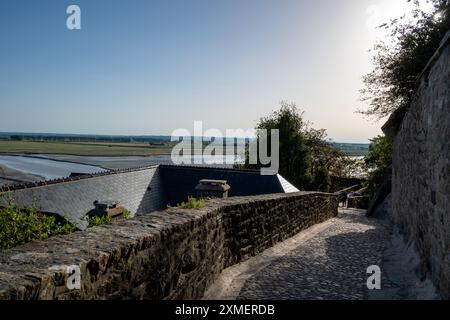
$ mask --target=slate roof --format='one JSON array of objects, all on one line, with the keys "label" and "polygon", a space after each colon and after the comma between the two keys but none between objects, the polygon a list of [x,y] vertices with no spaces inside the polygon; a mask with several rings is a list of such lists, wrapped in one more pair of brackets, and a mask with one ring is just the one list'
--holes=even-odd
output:
[{"label": "slate roof", "polygon": [[142,169],[121,171],[104,174],[92,175],[76,179],[69,178],[58,181],[51,181],[40,186],[31,185],[27,188],[22,187],[6,193],[6,198],[11,195],[20,207],[29,207],[35,201],[39,211],[61,215],[82,230],[86,228],[87,222],[81,219],[94,208],[94,200],[104,200],[117,201],[133,215],[137,215],[160,210],[165,208],[167,202],[162,185],[158,166]]},{"label": "slate roof", "polygon": [[283,189],[284,193],[295,193],[301,191],[298,189],[285,179],[279,174],[278,173],[277,177]]}]

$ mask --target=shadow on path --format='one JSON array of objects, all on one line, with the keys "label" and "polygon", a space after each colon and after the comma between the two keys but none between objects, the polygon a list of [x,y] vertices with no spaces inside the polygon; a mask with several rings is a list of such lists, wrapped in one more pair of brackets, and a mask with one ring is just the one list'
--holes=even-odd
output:
[{"label": "shadow on path", "polygon": [[246,281],[237,299],[302,300],[368,299],[368,292],[366,282],[369,275],[365,273],[370,265],[381,265],[383,252],[387,246],[388,232],[387,222],[381,220],[369,219],[360,212],[349,212],[340,216],[332,226],[298,247],[286,255],[275,260],[268,266]]}]

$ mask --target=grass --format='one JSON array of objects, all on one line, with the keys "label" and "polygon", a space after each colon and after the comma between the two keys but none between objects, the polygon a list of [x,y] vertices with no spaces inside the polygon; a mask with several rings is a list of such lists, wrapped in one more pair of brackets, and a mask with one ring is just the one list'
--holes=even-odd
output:
[{"label": "grass", "polygon": [[152,146],[139,143],[94,143],[72,142],[48,142],[20,141],[0,141],[0,153],[38,154],[59,154],[85,156],[140,156],[163,155],[167,155],[171,153],[171,149],[169,145],[165,146]]},{"label": "grass", "polygon": [[112,219],[111,217],[107,216],[95,216],[91,217],[87,217],[87,220],[89,223],[88,227],[101,226],[99,225],[111,224],[113,220]]},{"label": "grass", "polygon": [[195,209],[197,210],[202,209],[206,207],[205,201],[202,199],[198,199],[191,197],[189,197],[187,202],[184,202],[178,205],[178,208],[185,209]]},{"label": "grass", "polygon": [[[88,228],[91,227],[103,225],[107,224],[111,224],[113,221],[113,219],[111,217],[107,216],[93,216],[91,217],[86,217],[86,218],[89,223]],[[126,210],[122,213],[122,217],[126,219],[128,219],[131,215],[131,213],[127,210]]]},{"label": "grass", "polygon": [[130,211],[126,210],[122,213],[122,214],[125,219],[128,219],[131,215]]}]

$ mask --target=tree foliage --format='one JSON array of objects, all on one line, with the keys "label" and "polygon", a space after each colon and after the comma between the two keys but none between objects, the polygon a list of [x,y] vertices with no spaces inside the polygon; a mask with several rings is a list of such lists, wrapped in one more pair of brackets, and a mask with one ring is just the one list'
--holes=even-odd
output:
[{"label": "tree foliage", "polygon": [[[334,148],[327,140],[327,132],[323,129],[314,129],[309,122],[304,120],[304,113],[300,111],[294,103],[281,102],[280,109],[265,117],[261,118],[257,124],[256,129],[266,129],[270,134],[270,130],[278,129],[280,134],[279,147],[279,173],[297,187],[302,190],[312,190],[329,191],[331,183],[330,179],[330,175],[343,176],[348,176],[352,174],[354,162],[343,152]],[[248,164],[248,153],[247,160],[243,168],[257,169],[262,165],[252,165]]]},{"label": "tree foliage", "polygon": [[391,169],[392,157],[391,144],[388,138],[384,136],[378,136],[371,140],[368,155],[364,159],[364,165],[368,173],[367,185],[368,189],[368,194],[373,195],[379,188],[384,182],[387,175]]},{"label": "tree foliage", "polygon": [[306,137],[307,144],[311,152],[312,158],[312,168],[313,176],[324,169],[332,176],[339,177],[353,177],[357,175],[358,167],[358,160],[350,157],[344,152],[334,147],[327,140],[327,133],[325,129],[315,129],[310,126],[309,125],[304,133]]},{"label": "tree foliage", "polygon": [[377,43],[374,49],[376,53],[373,60],[374,70],[364,77],[365,88],[361,90],[362,100],[369,101],[369,109],[360,112],[379,119],[389,116],[393,112],[399,109],[407,109],[412,101],[417,90],[417,80],[431,58],[438,48],[441,41],[450,28],[450,2],[446,0],[430,0],[434,8],[430,14],[420,9],[419,0],[414,0],[415,8],[413,12],[414,19],[412,21],[404,17],[396,19],[379,27],[388,29],[391,40]]},{"label": "tree foliage", "polygon": [[303,118],[303,113],[299,111],[295,105],[282,102],[280,110],[274,112],[269,116],[261,118],[257,124],[256,129],[264,129],[268,131],[270,136],[270,130],[279,129],[280,138],[279,145],[280,149],[279,152],[280,156],[279,163],[279,173],[289,180],[298,187],[303,188],[310,185],[313,179],[310,170],[312,160],[305,135],[307,124]]},{"label": "tree foliage", "polygon": [[364,164],[368,170],[375,170],[388,167],[392,161],[391,148],[391,144],[388,138],[384,136],[377,136],[371,140],[371,143],[369,147],[369,151],[367,155],[364,159]]}]

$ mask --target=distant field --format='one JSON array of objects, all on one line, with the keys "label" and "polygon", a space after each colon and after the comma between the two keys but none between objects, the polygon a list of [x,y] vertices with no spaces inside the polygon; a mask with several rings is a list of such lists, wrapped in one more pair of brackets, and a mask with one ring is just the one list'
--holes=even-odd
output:
[{"label": "distant field", "polygon": [[[81,156],[145,156],[166,155],[170,154],[171,149],[168,143],[164,145],[144,143],[142,142],[77,142],[73,141],[69,142],[37,141],[24,141],[0,140],[0,153],[35,154],[61,154]],[[365,156],[368,152],[368,145],[358,144],[335,143],[332,145],[351,156]]]},{"label": "distant field", "polygon": [[103,143],[65,142],[42,142],[20,141],[0,141],[0,153],[38,154],[61,154],[87,156],[140,156],[163,155],[170,154],[171,150],[168,146],[150,146],[149,144],[139,143]]}]

